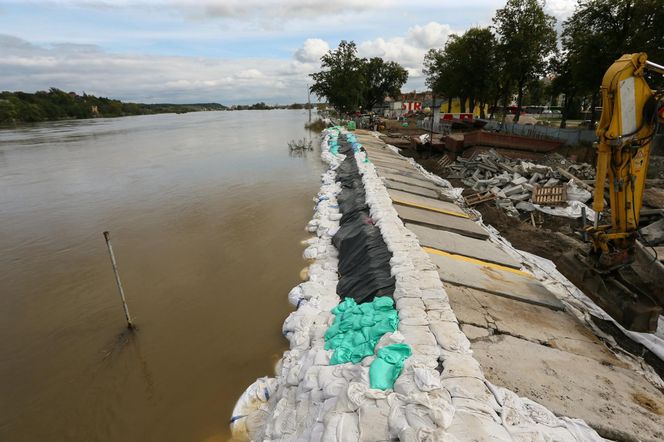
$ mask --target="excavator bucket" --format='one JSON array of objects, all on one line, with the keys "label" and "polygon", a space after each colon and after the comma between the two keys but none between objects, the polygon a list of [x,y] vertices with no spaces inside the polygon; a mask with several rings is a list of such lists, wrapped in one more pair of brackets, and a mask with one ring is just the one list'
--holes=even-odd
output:
[{"label": "excavator bucket", "polygon": [[662,302],[656,288],[659,280],[664,278],[664,272],[659,268],[652,267],[652,261],[643,262],[639,260],[628,266],[605,272],[598,271],[593,264],[586,251],[570,251],[563,255],[557,263],[558,270],[615,320],[625,328],[633,331],[650,333],[656,331],[659,317],[663,312]]}]

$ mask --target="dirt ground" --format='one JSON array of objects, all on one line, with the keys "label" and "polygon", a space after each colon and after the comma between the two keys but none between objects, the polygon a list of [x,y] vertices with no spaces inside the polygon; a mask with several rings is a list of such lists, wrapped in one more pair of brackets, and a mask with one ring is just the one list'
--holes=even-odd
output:
[{"label": "dirt ground", "polygon": [[[503,237],[518,249],[532,253],[550,260],[559,267],[564,253],[584,246],[580,233],[582,229],[581,221],[548,215],[540,212],[522,213],[518,218],[509,216],[501,209],[495,206],[494,202],[490,201],[473,207],[480,212],[484,223],[491,225],[499,231]],[[640,344],[634,342],[625,337],[612,322],[597,320],[596,325],[605,332],[612,335],[623,349],[635,355],[643,358],[660,376],[664,377],[664,362]],[[440,155],[418,154],[410,150],[402,150],[403,155],[412,157],[427,170],[449,180],[453,186],[464,188],[463,196],[475,193],[466,187],[459,179],[450,179],[446,177],[445,170],[440,168],[437,162],[441,157]],[[660,185],[656,187],[647,187],[644,197],[644,208],[664,208],[664,190]]]}]

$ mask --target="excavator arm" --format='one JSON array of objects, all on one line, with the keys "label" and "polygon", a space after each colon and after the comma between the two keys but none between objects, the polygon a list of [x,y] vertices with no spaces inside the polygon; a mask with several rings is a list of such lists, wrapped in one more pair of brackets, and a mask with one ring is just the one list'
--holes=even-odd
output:
[{"label": "excavator arm", "polygon": [[607,270],[630,264],[634,258],[634,243],[636,238],[651,144],[658,121],[661,105],[644,78],[644,70],[650,69],[664,73],[664,68],[648,61],[645,53],[623,55],[605,73],[601,87],[602,113],[597,130],[598,142],[597,168],[593,208],[599,215],[604,209],[604,199],[605,179],[609,181],[611,225],[599,225],[597,220],[590,232],[598,268]]},{"label": "excavator arm", "polygon": [[[656,272],[657,267],[652,261],[643,268],[641,260],[634,260],[640,213],[652,141],[662,117],[663,108],[659,96],[651,90],[643,75],[646,69],[664,74],[664,67],[649,62],[645,53],[626,54],[612,64],[604,75],[601,87],[602,112],[597,131],[597,162],[593,209],[596,213],[595,224],[587,228],[585,233],[591,240],[591,245],[564,255],[559,267],[564,274],[625,328],[646,333],[655,331],[664,306],[664,291],[661,287],[664,276]],[[605,208],[605,186],[608,179],[609,187],[610,223],[601,224],[600,218]]]}]

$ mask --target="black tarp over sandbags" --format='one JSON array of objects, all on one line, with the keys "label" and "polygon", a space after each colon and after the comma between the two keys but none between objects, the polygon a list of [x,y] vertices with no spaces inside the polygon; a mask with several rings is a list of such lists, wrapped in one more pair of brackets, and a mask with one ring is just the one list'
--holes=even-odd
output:
[{"label": "black tarp over sandbags", "polygon": [[331,240],[339,252],[339,280],[336,293],[343,299],[349,297],[354,298],[357,303],[368,302],[379,296],[392,296],[395,288],[395,281],[391,274],[390,260],[392,255],[382,238],[379,228],[373,224],[365,198],[365,192],[351,145],[340,137],[339,142],[339,152],[347,156],[337,169],[337,179],[343,187],[337,198],[342,216],[339,230]]}]

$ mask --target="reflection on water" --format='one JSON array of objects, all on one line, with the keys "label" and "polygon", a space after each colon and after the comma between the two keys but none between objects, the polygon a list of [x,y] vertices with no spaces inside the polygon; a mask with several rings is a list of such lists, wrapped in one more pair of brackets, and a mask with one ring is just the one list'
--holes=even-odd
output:
[{"label": "reflection on water", "polygon": [[[51,123],[0,132],[0,336],[0,440],[100,440],[214,441],[227,438],[227,424],[234,401],[254,378],[274,373],[272,366],[287,344],[280,333],[282,321],[290,310],[286,297],[302,266],[300,241],[306,237],[303,227],[310,216],[322,166],[316,150],[293,156],[287,146],[288,140],[308,136],[303,128],[306,111],[250,111],[163,115]],[[101,232],[109,229],[131,312],[138,327],[137,333],[128,333]]]}]

